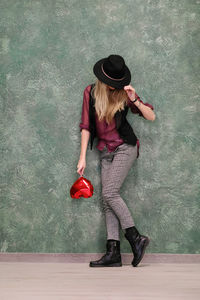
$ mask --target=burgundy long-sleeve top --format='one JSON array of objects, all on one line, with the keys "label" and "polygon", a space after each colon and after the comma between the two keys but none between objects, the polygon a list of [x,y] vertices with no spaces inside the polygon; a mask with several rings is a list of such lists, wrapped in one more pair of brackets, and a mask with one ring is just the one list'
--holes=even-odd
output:
[{"label": "burgundy long-sleeve top", "polygon": [[[115,120],[113,117],[112,123],[108,125],[106,121],[106,120],[99,121],[97,113],[95,112],[96,129],[97,131],[98,143],[96,147],[98,150],[102,151],[106,146],[109,152],[110,152],[114,151],[117,146],[124,143],[124,140],[120,137],[118,132],[116,128]],[[89,131],[90,131],[89,126],[89,98],[90,100],[89,92],[90,94],[91,85],[88,85],[84,90],[83,97],[82,110],[81,119],[81,123],[79,124],[80,130],[85,129]],[[144,117],[142,113],[134,103],[129,99],[128,101],[128,105],[130,108],[132,113],[137,114],[140,116]],[[153,109],[152,105],[148,103],[144,103],[143,102],[140,98],[136,92],[135,91],[135,96],[138,97],[138,101],[142,102],[143,104]],[[139,139],[137,142],[138,148],[138,152],[139,150]]]}]

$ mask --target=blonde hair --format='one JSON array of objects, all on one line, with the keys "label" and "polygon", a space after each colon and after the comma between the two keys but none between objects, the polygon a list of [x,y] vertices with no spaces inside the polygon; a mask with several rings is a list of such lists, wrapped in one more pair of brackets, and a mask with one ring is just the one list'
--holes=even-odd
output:
[{"label": "blonde hair", "polygon": [[99,121],[101,121],[105,118],[106,122],[109,124],[111,123],[113,118],[115,114],[118,110],[120,111],[124,109],[127,102],[128,98],[126,91],[123,89],[118,89],[110,90],[108,86],[99,80],[97,79],[95,83],[95,85],[92,91],[92,95],[95,99],[95,107],[97,115],[98,115]]}]

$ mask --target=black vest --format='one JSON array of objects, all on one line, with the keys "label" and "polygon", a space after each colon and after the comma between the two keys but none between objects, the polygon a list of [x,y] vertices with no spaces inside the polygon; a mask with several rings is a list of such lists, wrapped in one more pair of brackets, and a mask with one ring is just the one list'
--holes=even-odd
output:
[{"label": "black vest", "polygon": [[[125,105],[125,109],[120,111],[119,110],[115,113],[114,117],[116,122],[116,128],[118,132],[120,137],[123,139],[125,143],[135,146],[137,142],[137,138],[131,126],[128,122],[126,118],[127,113],[129,108],[128,105]],[[89,104],[89,117],[90,137],[90,143],[91,149],[92,151],[93,142],[95,137],[97,137],[96,129],[95,114],[95,108],[94,103],[95,105],[95,100],[92,96],[91,92],[94,86],[94,84],[91,85]]]}]

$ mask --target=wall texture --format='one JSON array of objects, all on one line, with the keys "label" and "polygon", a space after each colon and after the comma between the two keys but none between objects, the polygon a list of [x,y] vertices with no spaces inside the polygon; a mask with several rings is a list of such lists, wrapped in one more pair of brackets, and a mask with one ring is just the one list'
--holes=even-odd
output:
[{"label": "wall texture", "polygon": [[[157,119],[153,123],[129,112],[128,119],[140,141],[140,157],[134,164],[121,189],[121,194],[131,211],[136,225],[141,232],[148,235],[151,239],[147,252],[180,253],[200,253],[200,185],[199,134],[200,130],[199,105],[199,73],[200,51],[199,1],[191,0],[117,0],[51,0],[39,1],[0,0],[0,85],[1,173],[0,189],[1,193],[0,216],[0,252],[103,252],[105,248],[106,234],[105,221],[102,209],[99,156],[96,146],[91,152],[88,146],[85,177],[92,181],[94,188],[94,197],[86,199],[73,200],[69,194],[70,187],[79,176],[76,171],[80,152],[80,124],[83,91],[85,86],[95,81],[92,69],[96,61],[111,54],[119,54],[123,56],[132,73],[131,83],[143,101],[151,103],[154,107]],[[130,248],[121,231],[122,252],[130,252]]]}]

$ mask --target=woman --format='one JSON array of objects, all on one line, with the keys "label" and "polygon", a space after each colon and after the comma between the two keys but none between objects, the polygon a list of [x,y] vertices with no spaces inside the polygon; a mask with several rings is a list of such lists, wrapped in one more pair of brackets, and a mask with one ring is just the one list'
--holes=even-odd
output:
[{"label": "woman", "polygon": [[132,264],[135,268],[143,257],[146,247],[150,241],[148,237],[140,234],[135,226],[132,216],[126,204],[119,194],[120,188],[124,181],[134,161],[139,155],[139,142],[132,128],[125,117],[129,107],[133,113],[136,113],[148,120],[155,121],[155,116],[152,105],[143,102],[137,94],[134,88],[129,84],[131,80],[131,74],[123,58],[119,55],[111,55],[100,60],[94,65],[93,71],[97,78],[96,83],[86,87],[84,91],[80,128],[81,132],[81,149],[80,158],[77,167],[77,172],[82,176],[86,166],[86,153],[89,137],[92,146],[94,138],[98,136],[98,143],[97,147],[100,155],[101,174],[103,209],[105,214],[107,233],[106,254],[102,256],[99,260],[90,262],[90,267],[99,267],[122,266],[120,249],[119,226],[125,231],[125,237],[129,242],[134,255]]}]

